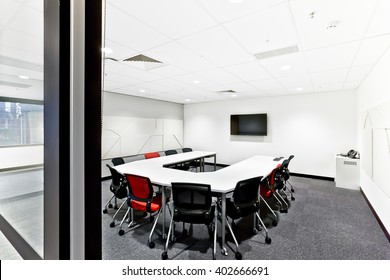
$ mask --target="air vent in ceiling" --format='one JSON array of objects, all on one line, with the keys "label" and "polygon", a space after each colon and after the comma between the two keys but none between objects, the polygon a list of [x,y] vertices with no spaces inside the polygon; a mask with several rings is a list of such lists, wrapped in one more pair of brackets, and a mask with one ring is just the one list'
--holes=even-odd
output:
[{"label": "air vent in ceiling", "polygon": [[125,59],[124,60],[124,61],[129,62],[133,61],[134,62],[145,62],[158,63],[162,63],[162,62],[149,57],[141,54]]},{"label": "air vent in ceiling", "polygon": [[229,89],[227,90],[217,91],[216,93],[220,95],[227,96],[235,96],[233,97],[237,96],[237,95],[236,91]]},{"label": "air vent in ceiling", "polygon": [[297,45],[293,45],[295,46],[291,46],[283,48],[273,50],[259,53],[254,54],[254,56],[260,60],[278,56],[299,52],[299,49]]}]

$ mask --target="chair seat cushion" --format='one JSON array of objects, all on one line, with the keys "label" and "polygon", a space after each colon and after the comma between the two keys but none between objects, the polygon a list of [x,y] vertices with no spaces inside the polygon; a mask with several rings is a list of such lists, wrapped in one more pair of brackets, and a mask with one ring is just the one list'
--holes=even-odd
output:
[{"label": "chair seat cushion", "polygon": [[[153,197],[150,206],[151,213],[153,213],[159,210],[161,210],[160,209],[162,205],[162,196],[160,195]],[[130,203],[130,207],[131,207],[136,210],[145,211],[146,213],[147,209],[147,202],[139,201],[135,200],[131,200]],[[168,202],[168,197],[167,200]]]},{"label": "chair seat cushion", "polygon": [[[226,203],[226,215],[233,219],[236,219],[247,216],[256,212],[259,210],[259,204],[257,203],[252,204],[245,207],[243,207],[237,208],[234,203],[230,200],[227,200]],[[220,205],[218,204],[219,211],[221,211]]]},{"label": "chair seat cushion", "polygon": [[214,217],[215,210],[215,206],[212,206],[211,208],[207,210],[195,209],[185,209],[176,207],[174,211],[174,215],[173,220],[176,222],[180,222],[196,224],[209,224],[213,221]]}]

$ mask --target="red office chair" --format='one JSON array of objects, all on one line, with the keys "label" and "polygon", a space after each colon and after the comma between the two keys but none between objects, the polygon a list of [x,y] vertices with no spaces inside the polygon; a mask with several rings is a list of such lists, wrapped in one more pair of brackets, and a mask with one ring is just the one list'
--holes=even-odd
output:
[{"label": "red office chair", "polygon": [[[152,236],[160,215],[162,207],[162,195],[154,193],[152,184],[149,178],[141,176],[130,174],[124,174],[127,180],[129,195],[127,201],[129,207],[124,217],[121,222],[120,226],[119,235],[123,235],[125,230],[122,230],[122,225],[131,208],[131,215],[130,220],[129,227],[133,227],[134,223],[133,210],[138,210],[144,212],[150,213],[150,221],[153,221],[153,217],[152,214],[157,212],[157,217],[154,223],[148,239],[148,244],[150,248],[154,248],[155,244],[152,240]],[[167,203],[169,199],[168,199],[163,203]]]},{"label": "red office chair", "polygon": [[153,158],[160,157],[160,154],[157,152],[151,152],[149,153],[145,153],[144,155],[146,160],[147,159]]},{"label": "red office chair", "polygon": [[272,223],[273,226],[277,226],[278,222],[276,213],[274,211],[267,202],[266,199],[267,199],[273,196],[273,192],[272,191],[269,187],[267,179],[265,177],[260,183],[260,200],[262,200],[273,215],[274,217],[274,219]]},{"label": "red office chair", "polygon": [[[283,198],[279,192],[280,190],[281,192],[284,186],[284,183],[281,170],[281,164],[279,164],[271,173],[267,178],[268,180],[269,187],[272,192],[275,199],[277,200],[281,207],[280,212],[283,213],[287,213],[288,211],[288,204]],[[283,205],[285,205],[285,208],[283,208]]]}]

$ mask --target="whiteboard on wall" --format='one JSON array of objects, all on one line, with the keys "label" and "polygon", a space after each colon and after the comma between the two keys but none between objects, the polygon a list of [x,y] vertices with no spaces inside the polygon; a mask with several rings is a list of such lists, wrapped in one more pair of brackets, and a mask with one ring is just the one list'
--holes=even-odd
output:
[{"label": "whiteboard on wall", "polygon": [[152,118],[140,118],[116,116],[103,116],[102,143],[102,159],[124,156],[134,155],[142,153],[182,148],[183,138],[183,120],[160,119]]}]

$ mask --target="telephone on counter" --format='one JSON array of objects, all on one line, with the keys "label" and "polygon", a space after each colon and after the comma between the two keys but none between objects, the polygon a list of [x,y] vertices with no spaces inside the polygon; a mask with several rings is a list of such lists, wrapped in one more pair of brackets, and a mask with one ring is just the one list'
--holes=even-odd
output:
[{"label": "telephone on counter", "polygon": [[345,156],[351,158],[358,158],[358,152],[354,150],[350,150],[347,154],[342,154],[340,155]]}]

